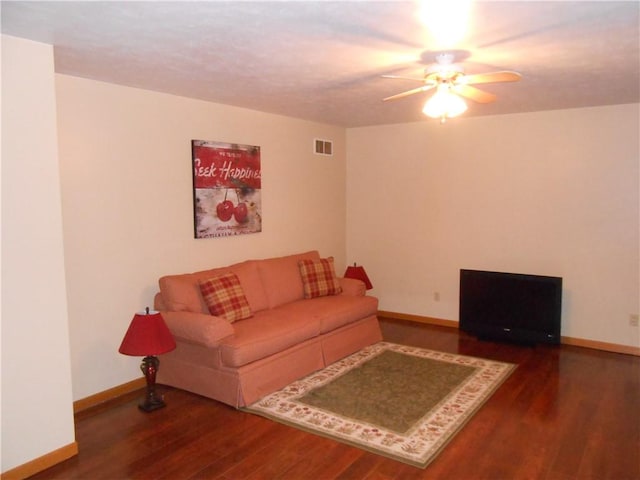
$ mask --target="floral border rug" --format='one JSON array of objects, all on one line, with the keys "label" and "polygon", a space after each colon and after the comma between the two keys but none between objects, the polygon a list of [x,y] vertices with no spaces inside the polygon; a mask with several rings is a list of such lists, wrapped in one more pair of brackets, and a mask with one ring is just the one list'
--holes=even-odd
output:
[{"label": "floral border rug", "polygon": [[513,364],[384,342],[380,342],[366,348],[261,399],[243,410],[421,468],[425,468],[442,449],[507,378],[515,368]]}]

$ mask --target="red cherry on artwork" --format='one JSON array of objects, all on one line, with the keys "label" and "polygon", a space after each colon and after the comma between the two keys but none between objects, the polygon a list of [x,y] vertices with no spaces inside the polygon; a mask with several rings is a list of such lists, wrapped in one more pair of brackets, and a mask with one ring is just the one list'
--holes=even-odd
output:
[{"label": "red cherry on artwork", "polygon": [[233,215],[234,215],[235,220],[239,223],[243,223],[247,221],[248,210],[245,202],[241,202],[235,207]]},{"label": "red cherry on artwork", "polygon": [[216,208],[217,216],[221,221],[225,222],[230,220],[234,213],[234,207],[233,203],[229,200],[225,200],[218,204]]}]

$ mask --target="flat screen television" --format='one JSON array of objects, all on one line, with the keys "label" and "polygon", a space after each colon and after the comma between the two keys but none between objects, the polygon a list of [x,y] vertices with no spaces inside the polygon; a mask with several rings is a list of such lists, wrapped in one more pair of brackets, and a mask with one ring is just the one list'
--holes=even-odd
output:
[{"label": "flat screen television", "polygon": [[562,292],[562,278],[558,277],[462,269],[460,269],[460,286],[459,313],[460,329],[481,339],[510,341],[529,344],[542,343],[560,344]]}]

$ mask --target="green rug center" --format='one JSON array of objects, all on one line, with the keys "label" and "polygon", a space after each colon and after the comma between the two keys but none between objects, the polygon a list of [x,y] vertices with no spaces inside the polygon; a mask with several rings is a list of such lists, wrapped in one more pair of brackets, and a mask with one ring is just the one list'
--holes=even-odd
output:
[{"label": "green rug center", "polygon": [[399,433],[405,433],[420,419],[435,407],[476,370],[474,367],[461,365],[389,351],[384,352],[332,381],[328,384],[314,389],[298,400],[303,403],[344,416],[380,426]]}]

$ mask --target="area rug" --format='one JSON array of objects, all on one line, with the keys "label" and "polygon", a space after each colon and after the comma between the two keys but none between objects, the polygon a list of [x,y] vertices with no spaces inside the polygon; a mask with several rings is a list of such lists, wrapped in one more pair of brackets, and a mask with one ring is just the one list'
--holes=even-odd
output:
[{"label": "area rug", "polygon": [[460,429],[489,398],[515,368],[513,364],[389,343],[381,342],[364,349],[261,399],[243,410],[313,433],[328,437],[424,469]]}]

